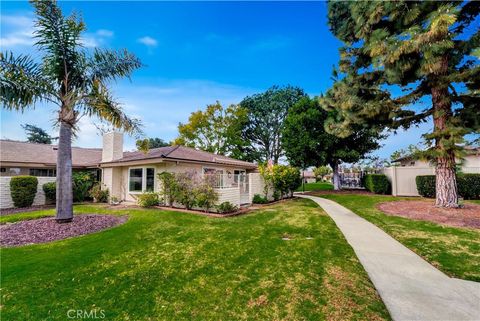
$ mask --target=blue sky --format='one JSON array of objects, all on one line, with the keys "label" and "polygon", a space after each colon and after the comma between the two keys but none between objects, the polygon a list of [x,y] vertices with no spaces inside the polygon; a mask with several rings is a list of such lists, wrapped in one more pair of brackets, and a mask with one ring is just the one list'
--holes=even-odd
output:
[{"label": "blue sky", "polygon": [[[224,104],[238,103],[244,96],[263,91],[273,85],[293,85],[301,87],[312,96],[325,91],[333,84],[330,78],[332,67],[337,61],[340,42],[328,31],[325,2],[152,2],[116,2],[112,1],[96,2],[69,2],[60,2],[64,13],[81,12],[88,29],[83,41],[87,48],[100,47],[116,49],[126,48],[137,55],[146,66],[134,74],[131,82],[125,80],[111,85],[128,114],[142,119],[147,137],[160,137],[168,141],[176,136],[178,123],[186,121],[190,113],[218,100]],[[10,50],[16,53],[29,53],[38,57],[38,53],[32,48],[31,34],[33,17],[32,9],[28,2],[1,1],[1,14],[0,45],[2,51]],[[1,137],[24,140],[25,136],[20,124],[31,123],[47,129],[55,136],[52,122],[55,116],[53,106],[38,106],[35,110],[21,114],[1,110]],[[374,154],[387,158],[393,151],[419,141],[421,133],[431,129],[431,124],[427,123],[418,128],[392,135],[383,142],[384,146]],[[88,147],[101,147],[101,138],[92,120],[82,118],[79,133],[74,145]],[[125,148],[134,149],[134,138],[127,138]]]}]

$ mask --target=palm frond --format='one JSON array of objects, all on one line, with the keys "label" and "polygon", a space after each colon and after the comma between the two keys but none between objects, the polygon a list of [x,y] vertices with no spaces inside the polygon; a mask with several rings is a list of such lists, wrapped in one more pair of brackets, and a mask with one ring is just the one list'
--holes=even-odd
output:
[{"label": "palm frond", "polygon": [[0,53],[0,102],[4,108],[18,110],[22,111],[29,106],[33,107],[36,102],[41,101],[51,101],[55,94],[54,90],[47,79],[43,76],[41,66],[33,61],[31,57],[24,55],[15,56],[11,53]]},{"label": "palm frond", "polygon": [[139,119],[129,117],[125,114],[120,105],[112,96],[103,83],[99,81],[95,81],[92,85],[91,91],[85,99],[82,105],[84,109],[85,114],[89,116],[96,116],[100,119],[112,124],[115,128],[123,130],[128,133],[138,135],[142,135],[141,123]]},{"label": "palm frond", "polygon": [[141,67],[143,65],[136,56],[126,50],[118,51],[95,49],[95,51],[89,62],[89,65],[91,69],[91,74],[92,80],[98,80],[102,81],[111,80],[115,80],[121,77],[130,77],[133,71]]}]

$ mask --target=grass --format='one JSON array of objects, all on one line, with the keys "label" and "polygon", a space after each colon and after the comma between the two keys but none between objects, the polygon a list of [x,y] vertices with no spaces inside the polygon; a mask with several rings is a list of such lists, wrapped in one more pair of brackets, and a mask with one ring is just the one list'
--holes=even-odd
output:
[{"label": "grass", "polygon": [[[308,183],[304,184],[305,188],[305,191],[318,191],[329,190],[333,190],[333,186],[331,183],[327,182],[316,182],[314,183]],[[301,185],[298,189],[297,187],[297,191],[303,191],[303,187]]]},{"label": "grass", "polygon": [[472,229],[448,227],[424,221],[417,221],[406,218],[386,215],[375,207],[378,203],[403,199],[398,197],[375,195],[357,195],[343,194],[327,195],[318,195],[335,201],[375,224],[406,246],[421,256],[448,275],[459,278],[476,281],[480,281],[480,231]]},{"label": "grass", "polygon": [[[250,214],[231,218],[213,218],[170,211],[135,209],[111,211],[105,208],[85,205],[75,207],[75,213],[103,213],[115,215],[129,214],[129,221],[121,226],[98,233],[47,244],[2,249],[2,320],[66,320],[68,310],[102,310],[106,320],[375,320],[390,319],[387,311],[351,248],[333,222],[316,204],[308,200],[291,200],[265,207]],[[29,219],[35,212],[27,215],[16,214]]]}]

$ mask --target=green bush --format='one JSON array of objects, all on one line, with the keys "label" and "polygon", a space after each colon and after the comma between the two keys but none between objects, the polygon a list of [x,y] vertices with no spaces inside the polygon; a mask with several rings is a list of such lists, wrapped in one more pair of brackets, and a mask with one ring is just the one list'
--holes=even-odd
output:
[{"label": "green bush", "polygon": [[261,175],[265,182],[265,195],[268,195],[269,190],[273,188],[273,198],[276,200],[280,199],[284,197],[292,197],[294,192],[301,184],[302,180],[300,172],[298,168],[293,167],[285,165],[276,164],[270,166],[264,165],[259,166],[259,170]]},{"label": "green bush", "polygon": [[139,206],[144,207],[149,207],[158,206],[160,203],[160,201],[158,193],[152,192],[144,192],[146,193],[139,194],[137,197],[137,202]]},{"label": "green bush", "polygon": [[192,171],[188,172],[175,174],[175,183],[173,187],[174,200],[182,205],[187,209],[193,208],[196,204],[196,190],[197,186],[196,173]]},{"label": "green bush", "polygon": [[84,200],[90,196],[89,192],[95,182],[95,178],[93,173],[88,171],[82,171],[78,172],[73,172],[72,174],[73,202],[81,202],[86,201]]},{"label": "green bush", "polygon": [[235,212],[238,208],[238,207],[227,201],[216,206],[216,208],[218,212],[223,214]]},{"label": "green bush", "polygon": [[45,183],[42,187],[43,190],[46,198],[46,202],[49,204],[51,204],[55,203],[56,199],[56,182],[47,182],[49,183]]},{"label": "green bush", "polygon": [[92,199],[93,197],[94,202],[105,203],[108,201],[109,195],[109,191],[107,188],[103,189],[100,183],[97,183],[91,188],[89,194]]},{"label": "green bush", "polygon": [[213,182],[208,179],[204,179],[195,189],[195,199],[196,205],[208,212],[214,205],[218,200],[218,194],[214,188]]},{"label": "green bush", "polygon": [[366,174],[364,180],[366,189],[376,194],[386,194],[390,192],[390,183],[388,180],[387,176],[383,174]]},{"label": "green bush", "polygon": [[480,199],[480,174],[458,174],[457,179],[458,193],[465,199]]},{"label": "green bush", "polygon": [[11,178],[10,183],[10,189],[11,197],[13,201],[15,207],[28,207],[32,205],[37,191],[38,181],[37,177],[31,176],[16,176]]},{"label": "green bush", "polygon": [[435,188],[436,182],[435,175],[423,175],[419,176],[416,176],[416,182],[417,190],[420,195],[424,197],[430,198],[434,198],[435,196]]},{"label": "green bush", "polygon": [[[458,194],[465,199],[480,199],[480,174],[457,174],[457,182]],[[436,180],[435,175],[425,175],[421,176],[416,176],[416,183],[418,192],[421,196],[429,198],[434,198],[436,195]]]},{"label": "green bush", "polygon": [[259,194],[255,194],[252,201],[255,204],[264,204],[268,203],[268,202],[267,198],[262,196]]}]

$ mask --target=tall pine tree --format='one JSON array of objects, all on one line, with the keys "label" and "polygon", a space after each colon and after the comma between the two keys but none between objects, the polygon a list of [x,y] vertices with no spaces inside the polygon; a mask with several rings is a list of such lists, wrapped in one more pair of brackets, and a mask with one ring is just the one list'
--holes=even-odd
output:
[{"label": "tall pine tree", "polygon": [[[348,132],[351,124],[371,124],[377,121],[391,128],[406,127],[417,122],[433,119],[433,130],[423,136],[432,147],[424,155],[436,164],[436,205],[443,207],[458,207],[458,199],[455,172],[455,159],[462,156],[461,144],[466,134],[479,133],[480,79],[479,54],[480,32],[478,25],[480,6],[477,2],[439,1],[409,1],[371,2],[361,1],[357,2],[329,1],[329,23],[332,31],[345,45],[341,50],[340,70],[348,74],[353,84],[360,88],[362,82],[371,82],[380,88],[401,89],[401,94],[380,108],[378,104],[366,104],[360,108],[357,104],[352,104],[353,108],[344,105],[336,119],[329,125],[335,130]],[[410,107],[421,100],[430,102],[426,108],[419,110]]]}]

